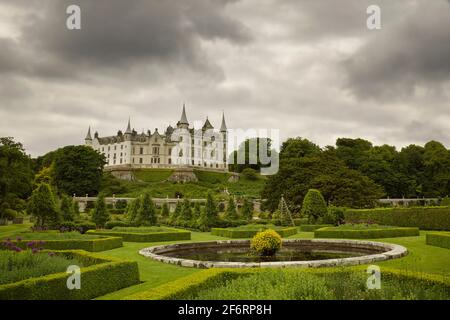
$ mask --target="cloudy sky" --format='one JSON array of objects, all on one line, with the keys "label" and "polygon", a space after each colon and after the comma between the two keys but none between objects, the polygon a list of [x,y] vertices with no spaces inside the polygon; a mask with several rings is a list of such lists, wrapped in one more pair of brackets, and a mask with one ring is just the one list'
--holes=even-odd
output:
[{"label": "cloudy sky", "polygon": [[[434,138],[450,147],[450,6],[448,0],[239,0],[85,0],[0,0],[0,136],[13,136],[24,144],[28,152],[35,156],[64,145],[82,143],[89,125],[102,136],[115,134],[119,128],[124,130],[129,115],[136,130],[162,128],[179,120],[182,105],[185,101],[189,121],[209,119],[218,127],[223,109],[230,128],[279,128],[282,139],[293,136],[304,136],[323,146],[334,143],[337,137],[363,137],[379,144],[387,143],[399,147],[412,143],[421,144]],[[367,8],[371,3],[381,6],[382,30],[368,30],[366,26]],[[81,7],[81,30],[67,30],[66,25],[66,7],[74,3]]]}]

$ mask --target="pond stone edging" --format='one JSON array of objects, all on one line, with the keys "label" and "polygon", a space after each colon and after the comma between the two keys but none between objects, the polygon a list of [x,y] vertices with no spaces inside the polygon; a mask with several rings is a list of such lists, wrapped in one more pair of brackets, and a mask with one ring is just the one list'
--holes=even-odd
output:
[{"label": "pond stone edging", "polygon": [[140,250],[139,254],[152,259],[162,262],[186,267],[205,268],[262,268],[270,267],[275,268],[296,267],[313,268],[322,267],[345,266],[368,264],[381,261],[400,258],[409,254],[406,248],[396,244],[357,240],[335,239],[291,239],[287,240],[283,240],[283,244],[290,245],[319,246],[329,245],[333,247],[342,246],[342,250],[349,249],[355,249],[372,250],[376,253],[355,257],[322,260],[300,261],[255,262],[248,263],[242,262],[228,262],[206,261],[184,259],[165,256],[164,253],[177,250],[184,249],[205,248],[225,245],[226,246],[238,246],[249,245],[250,240],[223,240],[202,242],[170,244],[145,248]]}]

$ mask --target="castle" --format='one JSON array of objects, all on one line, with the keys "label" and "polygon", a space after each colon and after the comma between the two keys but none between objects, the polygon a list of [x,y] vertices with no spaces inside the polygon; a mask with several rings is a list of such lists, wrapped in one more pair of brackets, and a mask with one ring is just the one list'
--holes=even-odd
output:
[{"label": "castle", "polygon": [[98,131],[91,138],[91,128],[89,127],[84,143],[104,155],[107,163],[104,168],[109,169],[121,167],[136,169],[141,168],[194,168],[223,171],[227,171],[227,129],[224,114],[222,114],[222,121],[219,131],[215,130],[207,117],[202,128],[197,129],[190,126],[186,115],[185,105],[183,106],[181,117],[174,129],[170,124],[162,135],[156,128],[153,134],[150,130],[139,134],[131,127],[130,118],[125,132],[119,130],[115,136],[99,137]]}]

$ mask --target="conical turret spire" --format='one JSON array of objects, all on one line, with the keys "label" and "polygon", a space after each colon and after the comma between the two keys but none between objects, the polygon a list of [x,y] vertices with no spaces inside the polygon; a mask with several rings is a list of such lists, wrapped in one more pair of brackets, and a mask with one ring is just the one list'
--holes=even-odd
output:
[{"label": "conical turret spire", "polygon": [[224,113],[223,111],[222,117],[222,121],[220,129],[221,132],[226,132],[227,130],[226,124],[225,121]]},{"label": "conical turret spire", "polygon": [[85,140],[92,140],[91,133],[91,127],[89,126],[87,134]]},{"label": "conical turret spire", "polygon": [[132,132],[131,128],[130,117],[129,117],[126,131],[124,132],[127,134],[131,134]]},{"label": "conical turret spire", "polygon": [[185,109],[185,105],[183,102],[183,108],[181,118],[179,122],[179,124],[189,124],[187,118]]}]

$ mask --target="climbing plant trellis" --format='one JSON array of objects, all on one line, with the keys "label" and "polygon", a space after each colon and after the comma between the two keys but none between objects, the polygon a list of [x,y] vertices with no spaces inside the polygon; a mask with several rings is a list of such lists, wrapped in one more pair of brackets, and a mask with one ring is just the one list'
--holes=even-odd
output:
[{"label": "climbing plant trellis", "polygon": [[293,219],[292,215],[287,205],[283,195],[282,195],[280,200],[278,209],[280,214],[281,219],[282,223],[284,221],[290,221],[295,228],[295,223]]}]

